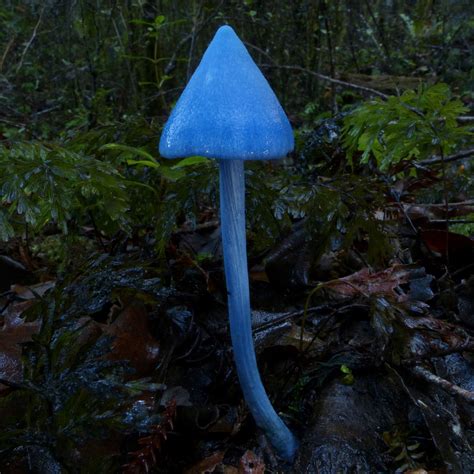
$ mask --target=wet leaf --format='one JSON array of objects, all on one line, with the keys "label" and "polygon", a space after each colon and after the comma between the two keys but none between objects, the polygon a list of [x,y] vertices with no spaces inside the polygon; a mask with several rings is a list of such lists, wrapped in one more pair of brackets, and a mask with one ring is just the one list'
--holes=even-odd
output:
[{"label": "wet leaf", "polygon": [[133,377],[148,375],[157,365],[160,359],[161,354],[159,342],[151,335],[148,323],[148,314],[144,305],[139,302],[133,302],[123,309],[114,322],[109,325],[101,325],[102,329],[104,333],[113,337],[112,346],[108,358],[112,360],[127,360],[135,370]]},{"label": "wet leaf", "polygon": [[217,451],[208,457],[200,461],[185,471],[185,474],[203,474],[215,472],[216,468],[221,465],[224,458],[224,451]]},{"label": "wet leaf", "polygon": [[160,402],[160,406],[166,406],[173,399],[177,406],[192,406],[190,399],[190,395],[188,391],[183,387],[179,386],[171,387],[166,389],[162,395]]},{"label": "wet leaf", "polygon": [[190,166],[196,165],[205,164],[209,163],[209,159],[205,157],[199,156],[193,156],[180,160],[177,164],[172,167],[172,169],[178,169]]},{"label": "wet leaf", "polygon": [[474,240],[464,235],[451,232],[446,233],[444,230],[424,230],[420,233],[423,243],[427,246],[430,251],[435,252],[446,258],[448,254],[452,257],[459,256],[460,258],[464,257],[466,262],[474,253]]},{"label": "wet leaf", "polygon": [[11,286],[11,291],[15,293],[18,297],[24,300],[30,300],[35,299],[43,296],[50,290],[55,287],[55,281],[49,281],[33,285],[25,286],[17,284]]},{"label": "wet leaf", "polygon": [[382,271],[371,273],[370,269],[365,268],[355,273],[345,277],[325,283],[324,287],[329,289],[343,296],[355,297],[361,295],[368,296],[376,294],[394,297],[397,301],[404,298],[396,291],[401,285],[409,282],[412,270],[411,266],[395,265],[394,266]]},{"label": "wet leaf", "polygon": [[265,470],[265,465],[262,459],[258,456],[251,450],[247,450],[241,458],[239,465],[239,471],[238,469],[239,474],[264,474]]},{"label": "wet leaf", "polygon": [[[0,378],[17,383],[22,380],[22,363],[21,359],[22,351],[22,344],[28,342],[32,342],[32,336],[38,333],[40,326],[39,321],[31,322],[26,322],[21,316],[22,312],[32,305],[32,301],[24,301],[26,302],[17,303],[10,305],[4,313],[4,319],[3,326],[0,330]],[[8,387],[0,383],[0,391],[4,390]]]}]

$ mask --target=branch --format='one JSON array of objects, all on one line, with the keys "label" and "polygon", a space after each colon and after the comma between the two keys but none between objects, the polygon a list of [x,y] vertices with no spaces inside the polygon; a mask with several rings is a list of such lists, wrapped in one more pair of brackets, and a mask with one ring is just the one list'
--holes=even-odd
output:
[{"label": "branch", "polygon": [[402,359],[402,364],[405,366],[414,366],[424,360],[430,359],[434,357],[440,357],[448,355],[457,353],[470,352],[474,352],[474,339],[468,336],[465,340],[460,343],[455,343],[451,346],[444,348],[435,348],[426,353],[419,356],[416,356],[409,358]]},{"label": "branch", "polygon": [[2,122],[15,127],[26,127],[26,124],[22,123],[18,123],[14,122],[2,117],[0,117],[0,122]]},{"label": "branch", "polygon": [[[414,204],[404,203],[412,207],[419,207],[438,208],[443,207],[444,209],[445,204],[443,203],[416,203]],[[474,205],[474,198],[473,200],[469,200],[458,202],[453,202],[449,203],[450,206],[454,208],[461,207],[470,206]]]},{"label": "branch", "polygon": [[474,148],[469,148],[471,149],[464,150],[449,156],[445,157],[444,160],[440,157],[436,156],[434,158],[415,163],[418,165],[422,165],[423,166],[451,162],[463,159],[472,155],[474,155]]},{"label": "branch", "polygon": [[169,75],[175,66],[177,56],[182,47],[189,41],[196,37],[201,31],[215,16],[223,5],[224,1],[225,0],[221,0],[217,6],[206,19],[205,19],[191,31],[191,33],[186,36],[179,41],[175,48],[175,50],[169,61],[164,69],[164,74]]},{"label": "branch", "polygon": [[45,7],[43,7],[41,11],[37,22],[33,30],[32,36],[31,36],[29,40],[26,44],[21,56],[20,61],[17,67],[16,72],[18,73],[21,68],[23,64],[23,62],[27,52],[28,51],[36,36],[37,32],[38,29],[42,19],[42,17]]},{"label": "branch", "polygon": [[13,45],[16,38],[17,37],[13,36],[8,43],[0,60],[0,72],[2,71],[4,62],[9,51]]},{"label": "branch", "polygon": [[446,391],[451,394],[459,397],[463,399],[469,403],[474,404],[474,392],[466,390],[453,383],[434,374],[428,370],[420,366],[416,366],[408,370],[417,377],[440,387]]},{"label": "branch", "polygon": [[474,222],[474,220],[457,220],[443,219],[440,219],[436,220],[430,220],[429,223],[432,224],[444,224],[448,222],[450,224],[448,225],[465,224],[473,224]]},{"label": "branch", "polygon": [[363,92],[373,95],[377,96],[385,100],[389,99],[389,96],[377,90],[367,87],[351,83],[337,79],[331,77],[320,73],[315,72],[309,69],[294,65],[284,65],[266,64],[262,64],[261,67],[264,68],[273,68],[289,70],[298,71],[314,76],[324,81],[335,84],[339,85],[342,87],[354,89]]},{"label": "branch", "polygon": [[3,378],[0,378],[0,385],[2,385],[6,386],[10,388],[16,389],[20,389],[27,388],[26,386],[15,382],[13,382]]},{"label": "branch", "polygon": [[[277,65],[269,55],[260,50],[259,52],[263,53],[271,60],[273,64],[260,64],[260,67],[271,69],[281,69],[299,71],[314,76],[321,80],[347,88],[352,89],[382,98],[383,100],[387,100],[390,96],[372,88],[352,83],[334,78],[297,65]],[[474,116],[461,116],[456,119],[460,123],[469,123],[474,122]],[[423,117],[422,112],[415,108],[402,103],[407,108],[420,116]],[[439,159],[435,161],[427,160],[428,161],[418,163],[418,165],[427,164],[440,163],[443,161]],[[446,158],[445,162],[450,161],[454,161],[462,158],[454,158],[454,154],[451,160]],[[257,50],[260,49],[248,43],[245,44]],[[471,154],[474,153],[471,149]]]}]

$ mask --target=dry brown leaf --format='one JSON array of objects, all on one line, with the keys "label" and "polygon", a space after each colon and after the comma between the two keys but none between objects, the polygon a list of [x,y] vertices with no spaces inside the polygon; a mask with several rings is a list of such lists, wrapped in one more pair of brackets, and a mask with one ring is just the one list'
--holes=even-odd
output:
[{"label": "dry brown leaf", "polygon": [[112,349],[108,357],[113,360],[127,360],[136,372],[132,377],[143,376],[148,374],[155,368],[159,361],[161,354],[159,343],[151,334],[149,327],[147,310],[143,304],[139,302],[132,302],[122,310],[113,323],[106,325],[101,325],[102,330],[107,334],[114,337],[112,344]]},{"label": "dry brown leaf", "polygon": [[200,461],[185,471],[185,474],[201,474],[210,473],[214,472],[217,467],[221,465],[224,458],[224,451],[217,451],[208,457]]},{"label": "dry brown leaf", "polygon": [[367,296],[376,294],[395,297],[397,301],[405,300],[405,295],[394,291],[401,285],[409,282],[411,273],[414,268],[404,265],[394,265],[394,266],[379,272],[371,273],[369,269],[365,268],[357,272],[342,278],[325,283],[324,286],[341,295],[349,297],[355,297],[361,295]]},{"label": "dry brown leaf", "polygon": [[52,280],[41,283],[33,285],[26,286],[18,284],[11,285],[11,291],[15,293],[19,298],[26,300],[30,300],[35,299],[39,296],[41,297],[49,290],[55,287],[56,282]]}]

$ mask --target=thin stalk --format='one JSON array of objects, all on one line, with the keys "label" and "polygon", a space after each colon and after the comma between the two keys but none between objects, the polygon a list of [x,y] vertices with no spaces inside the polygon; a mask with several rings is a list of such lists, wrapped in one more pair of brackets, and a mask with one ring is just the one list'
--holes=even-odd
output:
[{"label": "thin stalk", "polygon": [[281,457],[289,461],[293,459],[297,446],[297,441],[275,411],[264,389],[258,370],[252,334],[246,243],[245,216],[245,191],[244,168],[243,160],[220,160],[220,202],[221,224],[225,270],[227,286],[230,327],[235,362],[240,383],[245,399],[257,425],[261,428]]},{"label": "thin stalk", "polygon": [[[330,72],[331,77],[335,78],[335,73],[334,54],[332,42],[332,35],[330,25],[328,19],[328,15],[326,14],[324,16],[324,21],[327,38],[328,52],[329,54]],[[338,113],[338,109],[335,84],[331,81],[332,108],[333,115]],[[325,14],[327,10],[327,6],[325,2],[322,2]]]},{"label": "thin stalk", "polygon": [[443,147],[440,145],[441,167],[442,171],[443,189],[445,209],[445,217],[446,221],[445,225],[446,231],[446,264],[449,265],[449,205],[449,195],[447,179],[447,175],[445,159]]}]

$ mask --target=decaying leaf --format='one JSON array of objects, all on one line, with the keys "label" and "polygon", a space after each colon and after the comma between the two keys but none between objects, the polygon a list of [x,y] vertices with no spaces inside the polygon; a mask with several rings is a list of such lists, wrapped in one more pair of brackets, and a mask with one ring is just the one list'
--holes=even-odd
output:
[{"label": "decaying leaf", "polygon": [[[379,272],[371,273],[370,268],[364,268],[357,272],[342,278],[324,283],[324,288],[327,288],[341,296],[348,297],[366,296],[377,295],[390,297],[396,301],[405,301],[408,297],[400,285],[408,284],[412,279],[420,280],[419,269],[410,265],[395,265]],[[430,279],[424,281],[425,285],[429,286]]]},{"label": "decaying leaf", "polygon": [[35,299],[39,296],[40,297],[44,296],[48,291],[55,287],[56,281],[46,281],[38,284],[26,286],[18,284],[11,285],[11,291],[15,293],[18,297],[24,300],[30,300]]},{"label": "decaying leaf", "polygon": [[[26,322],[21,316],[22,312],[32,305],[31,301],[22,302],[10,305],[4,313],[4,319],[3,326],[0,330],[0,378],[16,383],[20,382],[22,378],[22,364],[21,359],[22,349],[21,344],[32,340],[32,335],[36,334],[39,330],[40,322],[36,321],[32,322]],[[8,387],[0,383],[0,391],[4,390]]]},{"label": "decaying leaf", "polygon": [[474,240],[466,236],[452,232],[447,232],[443,230],[430,229],[421,231],[421,238],[423,242],[428,248],[431,251],[445,257],[449,254],[452,257],[458,257],[467,263],[474,254]]},{"label": "decaying leaf", "polygon": [[198,474],[213,473],[218,466],[221,465],[225,455],[224,451],[217,451],[211,455],[195,464],[191,467],[186,470],[184,474]]},{"label": "decaying leaf", "polygon": [[109,325],[100,325],[104,333],[113,336],[112,349],[108,357],[112,360],[127,360],[136,372],[132,377],[146,375],[154,369],[159,361],[161,355],[159,343],[151,334],[148,325],[148,315],[145,306],[139,302],[132,302],[121,311],[114,322]]},{"label": "decaying leaf", "polygon": [[239,474],[264,474],[265,470],[265,465],[262,459],[258,456],[251,450],[247,450],[241,458],[239,465]]}]

